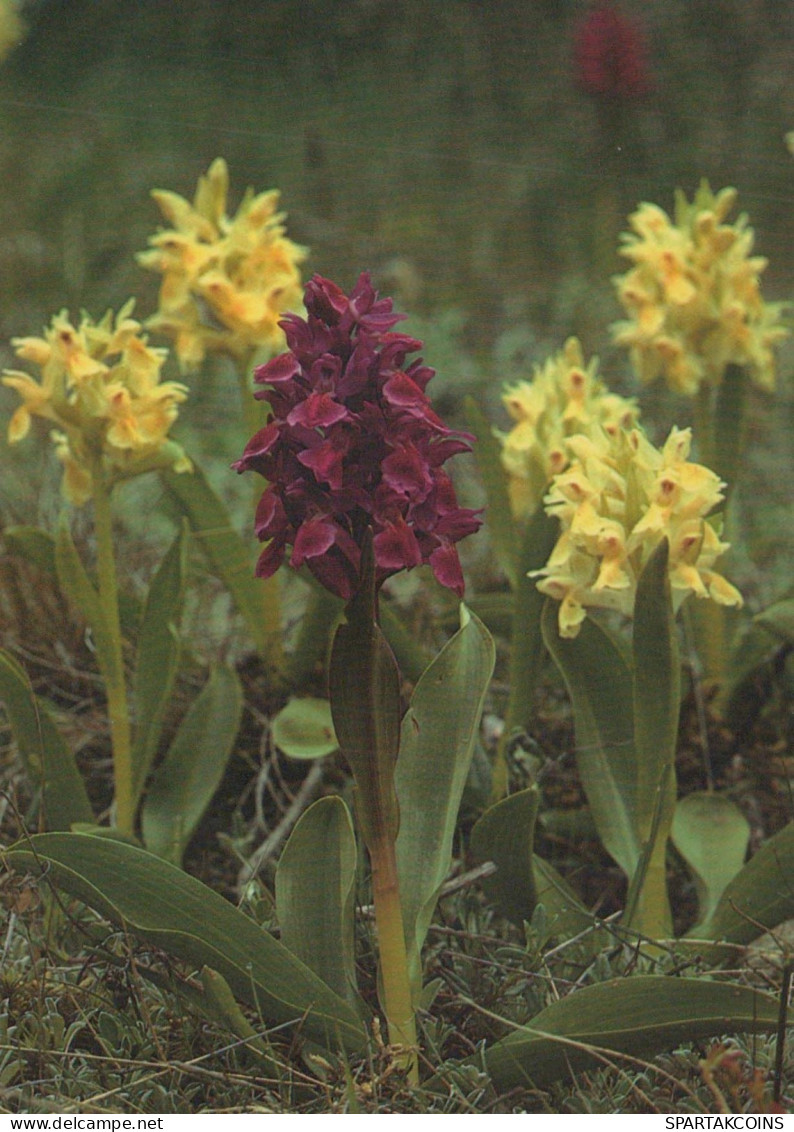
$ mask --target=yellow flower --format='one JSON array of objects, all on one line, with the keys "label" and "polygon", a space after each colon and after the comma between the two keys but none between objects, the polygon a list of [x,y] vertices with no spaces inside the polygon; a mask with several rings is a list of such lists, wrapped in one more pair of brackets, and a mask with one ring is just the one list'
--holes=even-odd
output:
[{"label": "yellow flower", "polygon": [[629,218],[633,231],[624,235],[621,253],[634,264],[626,274],[615,278],[619,298],[630,318],[613,326],[614,341],[629,348],[633,364],[642,381],[651,381],[662,374],[675,391],[694,396],[702,383],[718,386],[729,363],[746,367],[755,383],[768,390],[775,387],[774,347],[790,333],[779,321],[784,304],[764,303],[760,291],[760,276],[767,265],[766,258],[750,255],[754,237],[744,214],[732,226],[723,222],[736,202],[736,190],[727,188],[714,195],[704,181],[691,204],[680,191],[676,195],[675,221],[656,205],[645,203]]},{"label": "yellow flower", "polygon": [[514,516],[519,519],[527,518],[536,510],[552,477],[566,468],[569,458],[565,443],[567,437],[596,428],[609,431],[636,423],[637,409],[634,402],[607,392],[596,374],[598,360],[594,358],[585,366],[581,346],[576,338],[569,338],[562,351],[536,369],[532,382],[520,382],[506,389],[502,399],[515,425],[508,434],[499,434],[502,444],[502,463],[508,475],[509,492]]},{"label": "yellow flower", "polygon": [[26,31],[25,25],[18,15],[17,6],[12,0],[0,0],[0,60],[4,59],[21,40],[24,36]]},{"label": "yellow flower", "polygon": [[670,543],[669,571],[673,604],[676,611],[689,593],[727,605],[742,605],[741,594],[712,567],[728,546],[705,516],[723,499],[724,484],[706,467],[688,462],[691,440],[691,431],[674,429],[660,452],[639,429],[619,429],[570,438],[566,443],[572,460],[569,467],[554,478],[544,502],[548,513],[558,516],[563,530],[545,568],[530,575],[540,577],[538,588],[561,603],[558,618],[561,637],[576,637],[588,608],[602,607],[632,616],[638,578],[655,547],[665,536]]},{"label": "yellow flower", "polygon": [[58,458],[64,466],[63,492],[71,502],[80,505],[92,497],[92,478],[98,463],[111,482],[157,467],[172,467],[179,472],[189,470],[190,464],[181,448],[166,436],[188,391],[180,382],[160,382],[160,372],[168,351],[149,347],[139,323],[130,316],[135,302],[131,299],[116,316],[110,311],[96,324],[85,314],[76,328],[65,311],[55,316],[43,336],[12,339],[18,357],[40,369],[40,382],[23,371],[6,370],[1,381],[18,392],[23,401],[11,418],[7,435],[12,444],[26,437],[33,417],[42,417],[57,426],[50,433]]},{"label": "yellow flower", "polygon": [[234,217],[227,216],[228,170],[224,159],[216,159],[205,176],[200,177],[193,204],[171,191],[154,190],[152,195],[172,228],[160,231],[149,239],[150,250],[137,254],[139,264],[162,275],[158,312],[146,323],[149,328],[172,338],[183,371],[196,368],[208,352],[224,352],[237,359],[247,358],[252,350],[263,347],[275,355],[284,347],[284,336],[277,322],[288,309],[300,309],[302,294],[299,266],[307,252],[284,236],[283,214],[277,211],[279,193],[274,190],[256,195],[249,189]]}]

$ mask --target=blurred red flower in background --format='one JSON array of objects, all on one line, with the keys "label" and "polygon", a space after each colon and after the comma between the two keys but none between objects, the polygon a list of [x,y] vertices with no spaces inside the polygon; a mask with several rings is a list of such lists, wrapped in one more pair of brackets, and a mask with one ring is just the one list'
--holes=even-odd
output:
[{"label": "blurred red flower in background", "polygon": [[575,33],[574,54],[578,85],[588,94],[599,98],[628,99],[641,97],[649,92],[652,86],[645,38],[639,25],[626,17],[611,3],[598,3],[580,23]]}]

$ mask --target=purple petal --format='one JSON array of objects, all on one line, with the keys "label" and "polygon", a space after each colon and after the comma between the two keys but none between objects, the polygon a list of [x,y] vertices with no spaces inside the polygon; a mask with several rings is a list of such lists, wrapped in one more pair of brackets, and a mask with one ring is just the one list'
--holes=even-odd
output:
[{"label": "purple petal", "polygon": [[414,501],[420,502],[426,499],[433,486],[427,463],[411,443],[395,447],[394,451],[384,460],[382,466],[384,483]]},{"label": "purple petal", "polygon": [[331,437],[315,447],[298,453],[297,457],[300,463],[312,471],[318,483],[327,483],[331,489],[336,490],[341,489],[343,484],[343,464],[344,458],[347,453],[347,446],[341,445],[335,437]]},{"label": "purple petal", "polygon": [[374,537],[373,544],[376,563],[378,567],[388,572],[394,572],[404,569],[410,569],[421,564],[422,555],[414,533],[401,517],[394,522],[389,524]]},{"label": "purple petal", "polygon": [[463,598],[465,585],[457,551],[454,546],[446,543],[441,545],[430,554],[429,562],[435,576],[439,583],[454,591],[459,598]]},{"label": "purple petal", "polygon": [[289,352],[280,355],[268,362],[256,368],[254,372],[254,381],[258,384],[269,384],[276,385],[293,380],[300,371],[300,366],[293,353]]},{"label": "purple petal", "polygon": [[292,426],[299,425],[309,428],[327,428],[349,416],[347,409],[336,401],[330,393],[312,393],[307,399],[299,403],[287,416],[287,423]]},{"label": "purple petal", "polygon": [[255,576],[262,578],[267,578],[272,576],[277,570],[284,560],[284,551],[285,545],[283,541],[273,539],[263,550],[259,556],[255,569]]}]

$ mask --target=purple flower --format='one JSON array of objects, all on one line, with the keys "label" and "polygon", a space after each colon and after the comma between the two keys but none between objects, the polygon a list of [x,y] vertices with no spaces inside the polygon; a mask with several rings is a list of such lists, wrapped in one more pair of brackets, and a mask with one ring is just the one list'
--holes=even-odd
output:
[{"label": "purple flower", "polygon": [[470,450],[471,435],[449,430],[432,410],[424,389],[435,372],[418,359],[408,363],[408,356],[422,349],[422,342],[392,329],[404,316],[393,312],[391,299],[379,299],[365,272],[348,296],[332,282],[315,275],[305,287],[306,320],[289,314],[281,322],[290,350],[255,370],[255,381],[264,387],[254,395],[270,405],[269,422],[250,440],[241,459],[233,465],[239,472],[254,470],[269,482],[256,511],[255,530],[259,540],[267,543],[257,563],[257,575],[270,577],[284,560],[286,547],[292,546],[291,565],[298,569],[303,563],[326,588],[348,601],[359,586],[361,549],[367,529],[371,527],[378,585],[396,572],[428,562],[438,580],[462,597],[464,584],[455,543],[481,526],[477,511],[458,507],[452,482],[441,466],[453,455]]}]

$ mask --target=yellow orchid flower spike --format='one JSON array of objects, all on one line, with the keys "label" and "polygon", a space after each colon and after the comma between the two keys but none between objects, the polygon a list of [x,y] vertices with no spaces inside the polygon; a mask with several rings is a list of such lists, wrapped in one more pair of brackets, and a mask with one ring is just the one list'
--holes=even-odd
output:
[{"label": "yellow orchid flower spike", "polygon": [[586,434],[593,429],[609,431],[636,423],[638,411],[635,402],[607,392],[597,373],[598,360],[593,358],[586,365],[579,340],[571,337],[560,352],[535,369],[534,380],[520,382],[505,389],[502,400],[515,425],[508,433],[499,433],[502,445],[502,463],[507,475],[512,510],[516,519],[527,519],[537,509],[552,477],[562,472],[570,462],[566,440],[575,434]]},{"label": "yellow orchid flower spike", "polygon": [[248,362],[253,351],[263,348],[274,354],[284,347],[284,336],[277,322],[286,311],[301,308],[302,289],[299,267],[307,252],[285,236],[284,214],[277,211],[279,193],[273,190],[256,195],[249,189],[233,218],[227,214],[229,178],[226,162],[219,157],[199,180],[193,203],[168,190],[153,190],[152,195],[170,226],[149,238],[149,250],[137,254],[139,264],[162,275],[158,311],[147,323],[148,327],[172,339],[183,372],[198,368],[207,353],[226,353],[238,363]]},{"label": "yellow orchid flower spike", "polygon": [[558,616],[560,635],[569,638],[577,636],[588,608],[608,608],[632,616],[638,579],[655,546],[666,536],[670,542],[669,569],[674,609],[678,609],[689,594],[725,605],[741,606],[743,600],[738,590],[713,569],[717,560],[728,548],[706,516],[723,497],[724,484],[707,467],[689,462],[691,431],[674,429],[660,452],[638,428],[619,429],[590,436],[576,436],[567,441],[571,463],[567,470],[555,476],[544,501],[548,513],[558,516],[563,530],[545,567],[531,574],[540,578],[538,589],[561,603]]},{"label": "yellow orchid flower spike", "polygon": [[55,425],[50,434],[58,458],[64,466],[63,495],[78,506],[92,498],[94,477],[100,470],[109,487],[119,479],[158,467],[172,467],[177,471],[188,471],[191,465],[180,446],[167,437],[188,390],[179,382],[160,382],[159,374],[168,351],[149,346],[138,322],[130,316],[134,305],[130,300],[115,317],[110,310],[97,324],[85,314],[76,328],[64,310],[54,317],[42,338],[28,337],[11,340],[18,357],[40,369],[40,382],[23,371],[6,370],[1,381],[18,392],[23,401],[12,416],[8,430],[9,443],[17,443],[29,433],[33,417],[45,419]]},{"label": "yellow orchid flower spike", "polygon": [[755,237],[743,213],[732,226],[724,221],[736,202],[737,192],[728,187],[715,195],[704,181],[691,203],[678,191],[674,220],[655,204],[643,203],[629,219],[632,231],[623,235],[621,253],[633,263],[629,272],[614,279],[619,299],[629,318],[613,325],[614,341],[629,349],[633,366],[642,381],[649,382],[662,375],[676,392],[693,397],[702,385],[718,387],[729,364],[745,367],[754,383],[768,390],[774,389],[776,373],[774,348],[790,334],[780,320],[785,304],[765,302],[761,297],[760,278],[768,263],[764,257],[750,255]]}]

